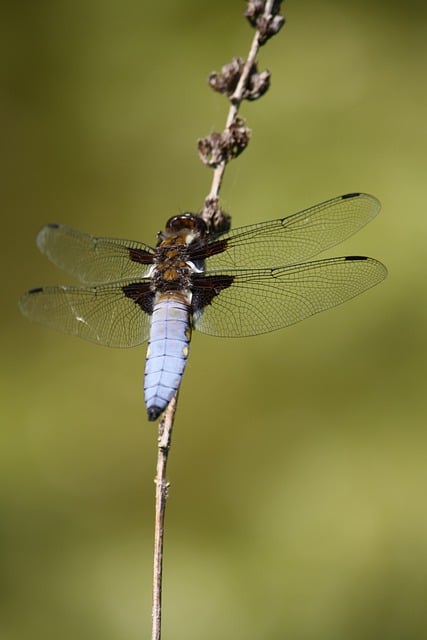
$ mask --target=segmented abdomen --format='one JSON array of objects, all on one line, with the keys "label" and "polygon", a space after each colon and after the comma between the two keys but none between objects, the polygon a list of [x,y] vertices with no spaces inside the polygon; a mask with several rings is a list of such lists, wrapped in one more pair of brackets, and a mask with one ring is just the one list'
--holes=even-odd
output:
[{"label": "segmented abdomen", "polygon": [[166,407],[179,388],[187,360],[191,335],[189,309],[189,304],[186,300],[185,295],[177,293],[162,294],[154,306],[152,315],[150,335],[147,352],[144,387],[145,401],[149,420],[155,420]]}]

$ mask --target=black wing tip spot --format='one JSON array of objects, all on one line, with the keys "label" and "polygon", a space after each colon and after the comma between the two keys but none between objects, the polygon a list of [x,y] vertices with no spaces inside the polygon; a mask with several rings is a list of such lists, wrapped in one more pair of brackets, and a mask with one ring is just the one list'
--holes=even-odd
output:
[{"label": "black wing tip spot", "polygon": [[30,289],[27,293],[30,295],[40,293],[43,291],[43,287],[37,287]]},{"label": "black wing tip spot", "polygon": [[341,199],[346,200],[344,199],[349,199],[361,196],[362,194],[359,192],[353,192],[351,193],[345,194],[341,196]]},{"label": "black wing tip spot", "polygon": [[59,224],[56,222],[47,222],[49,223],[45,224],[44,229],[59,229]]},{"label": "black wing tip spot", "polygon": [[147,410],[147,416],[149,421],[154,421],[159,417],[163,410],[157,406],[155,405],[150,407]]},{"label": "black wing tip spot", "polygon": [[364,261],[368,260],[368,257],[364,256],[346,256],[345,259],[347,261]]}]

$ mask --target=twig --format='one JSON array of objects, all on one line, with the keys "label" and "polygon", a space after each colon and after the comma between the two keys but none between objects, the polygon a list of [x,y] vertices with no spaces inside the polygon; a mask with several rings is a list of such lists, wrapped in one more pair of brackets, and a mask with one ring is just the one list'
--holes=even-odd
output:
[{"label": "twig", "polygon": [[152,640],[160,640],[161,634],[162,597],[163,553],[164,529],[166,501],[168,496],[169,484],[166,479],[166,473],[168,457],[171,443],[171,439],[178,394],[176,394],[169,404],[159,424],[158,431],[158,453],[155,483],[156,487],[155,496],[155,523],[154,546],[153,581],[152,600]]},{"label": "twig", "polygon": [[200,214],[212,232],[221,233],[227,231],[230,225],[230,219],[219,207],[219,195],[226,166],[230,160],[238,156],[248,145],[251,133],[243,121],[238,115],[240,106],[243,100],[257,100],[268,90],[270,82],[270,71],[258,72],[256,64],[256,58],[260,47],[279,31],[284,23],[284,18],[278,14],[282,0],[249,0],[245,15],[252,26],[256,29],[246,61],[236,57],[230,64],[224,66],[220,73],[214,72],[208,77],[211,88],[229,97],[230,105],[223,133],[214,133],[198,142],[199,154],[203,162],[214,169],[213,177],[210,191],[205,200],[204,210]]},{"label": "twig", "polygon": [[[255,29],[255,33],[246,62],[237,57],[219,73],[213,72],[209,78],[210,87],[226,95],[231,100],[224,133],[214,133],[198,142],[199,154],[203,162],[214,169],[212,184],[209,194],[206,198],[204,208],[200,214],[208,225],[209,230],[216,233],[223,233],[230,224],[230,218],[219,208],[219,194],[226,166],[230,160],[238,156],[246,147],[249,141],[250,131],[238,115],[240,105],[243,100],[256,100],[266,92],[269,86],[270,74],[267,70],[259,74],[256,67],[256,58],[259,48],[283,26],[284,18],[279,15],[281,0],[247,0],[246,18]],[[151,640],[161,640],[162,590],[163,550],[165,511],[169,485],[166,479],[166,470],[177,401],[177,393],[165,411],[159,425],[157,466],[155,482],[156,487],[152,616],[152,633]]]},{"label": "twig", "polygon": [[[236,88],[234,92],[230,97],[230,106],[225,127],[227,130],[232,125],[239,111],[240,106],[244,98],[244,91],[246,88],[250,72],[255,62],[260,45],[260,32],[256,29],[252,42],[247,59],[245,63]],[[229,163],[224,159],[218,165],[214,171],[211,188],[206,200],[213,200],[218,198],[226,165]],[[264,14],[271,15],[271,10],[274,0],[267,0]]]}]

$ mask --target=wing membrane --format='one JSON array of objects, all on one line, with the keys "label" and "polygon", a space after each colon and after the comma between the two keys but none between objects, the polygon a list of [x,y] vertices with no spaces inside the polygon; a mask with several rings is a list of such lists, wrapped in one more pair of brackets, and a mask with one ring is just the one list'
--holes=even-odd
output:
[{"label": "wing membrane", "polygon": [[64,225],[49,224],[43,227],[37,237],[37,243],[39,250],[43,253],[57,266],[87,284],[98,284],[130,278],[142,278],[146,276],[150,266],[148,262],[144,264],[137,260],[131,260],[130,255],[132,250],[135,258],[139,256],[141,260],[149,260],[153,254],[153,249],[147,245],[133,241],[105,238],[100,238],[80,232]]},{"label": "wing membrane", "polygon": [[[48,287],[32,290],[22,296],[19,304],[21,312],[31,319],[68,334],[74,335],[99,344],[112,347],[133,347],[143,342],[148,338],[150,318],[135,302],[124,294],[122,287],[132,285],[132,280],[93,287]],[[135,286],[141,285],[140,280]]]},{"label": "wing membrane", "polygon": [[267,265],[275,266],[287,264],[293,264],[311,257],[341,242],[356,232],[377,215],[380,209],[380,202],[371,195],[360,193],[340,196],[284,218],[234,229],[221,237],[218,242],[225,242],[227,246],[226,251],[208,258],[206,265],[208,272],[225,268],[261,268]]},{"label": "wing membrane", "polygon": [[[200,312],[196,312],[193,319],[195,328],[202,332],[216,336],[229,337],[249,336],[273,331],[296,323],[310,316],[340,304],[350,299],[382,281],[387,273],[386,268],[379,262],[371,258],[357,257],[341,257],[270,269],[240,270],[210,273],[215,278],[219,294],[209,299],[208,304]],[[221,285],[221,276],[224,280],[224,289]]]}]

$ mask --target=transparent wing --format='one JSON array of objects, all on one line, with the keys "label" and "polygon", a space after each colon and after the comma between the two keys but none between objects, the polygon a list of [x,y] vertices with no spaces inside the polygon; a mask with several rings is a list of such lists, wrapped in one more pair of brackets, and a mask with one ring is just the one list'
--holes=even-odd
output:
[{"label": "transparent wing", "polygon": [[[39,322],[62,332],[80,337],[99,344],[112,347],[132,347],[144,342],[148,336],[151,317],[143,311],[144,301],[149,295],[149,281],[133,283],[124,281],[95,287],[69,287],[63,286],[34,289],[23,295],[19,302],[21,312],[30,319]],[[129,291],[127,296],[123,290]]]},{"label": "transparent wing", "polygon": [[40,251],[48,257],[58,267],[74,276],[84,283],[91,284],[97,284],[129,278],[141,278],[146,276],[152,262],[153,248],[139,242],[118,239],[100,238],[75,230],[64,225],[50,224],[42,228],[37,237],[37,245]]},{"label": "transparent wing", "polygon": [[378,214],[381,205],[377,199],[367,194],[359,193],[340,196],[284,218],[234,229],[212,243],[226,243],[226,250],[208,258],[206,262],[206,271],[228,268],[258,268],[288,264],[293,264],[311,257],[339,243],[360,229]]},{"label": "transparent wing", "polygon": [[230,337],[249,336],[273,331],[296,323],[310,316],[340,304],[350,299],[382,281],[387,273],[385,266],[374,259],[362,257],[339,257],[302,264],[269,269],[241,270],[211,273],[206,279],[212,278],[212,288],[201,282],[199,287],[195,288],[196,299],[199,303],[199,311],[195,311],[193,319],[195,328],[202,332],[217,336]]}]

